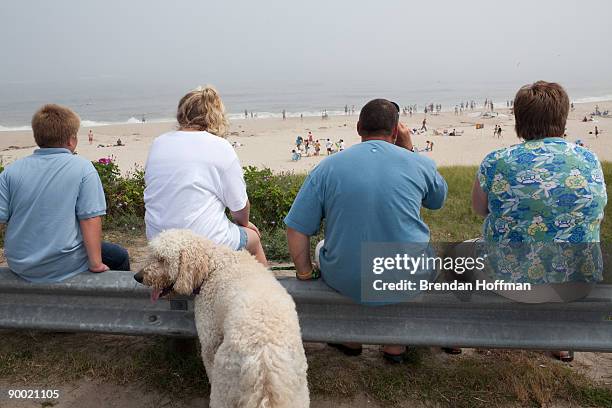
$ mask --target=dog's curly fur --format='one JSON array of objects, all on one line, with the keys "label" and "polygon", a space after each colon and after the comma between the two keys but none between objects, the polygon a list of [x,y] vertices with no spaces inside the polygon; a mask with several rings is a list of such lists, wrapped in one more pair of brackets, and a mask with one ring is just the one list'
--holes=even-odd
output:
[{"label": "dog's curly fur", "polygon": [[195,297],[195,320],[202,351],[202,357],[211,386],[210,404],[212,408],[258,407],[273,408],[287,407],[298,408],[310,406],[306,375],[307,364],[303,347],[298,319],[293,300],[268,270],[245,251],[233,251],[228,248],[216,245],[188,230],[170,230],[160,233],[149,245],[151,257],[141,272],[144,284],[159,290],[173,286],[173,292],[188,295],[201,286],[200,294]]}]

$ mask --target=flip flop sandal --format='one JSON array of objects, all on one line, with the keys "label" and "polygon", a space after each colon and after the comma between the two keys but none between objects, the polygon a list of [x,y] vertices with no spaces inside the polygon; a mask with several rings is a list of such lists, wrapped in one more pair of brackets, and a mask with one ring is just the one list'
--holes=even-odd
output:
[{"label": "flip flop sandal", "polygon": [[553,354],[555,358],[563,362],[572,362],[574,359],[574,352],[569,350],[567,354],[558,355],[555,353]]},{"label": "flip flop sandal", "polygon": [[362,345],[357,348],[352,348],[340,343],[327,343],[327,345],[340,351],[344,354],[348,356],[358,356],[362,354]]},{"label": "flip flop sandal", "polygon": [[383,352],[383,357],[385,361],[391,364],[402,364],[406,361],[405,356],[405,352],[400,354],[392,354],[385,352]]}]

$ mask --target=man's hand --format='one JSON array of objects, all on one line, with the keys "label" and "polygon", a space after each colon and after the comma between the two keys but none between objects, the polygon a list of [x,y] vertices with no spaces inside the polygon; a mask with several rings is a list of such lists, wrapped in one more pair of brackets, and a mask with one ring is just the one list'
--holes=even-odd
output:
[{"label": "man's hand", "polygon": [[261,234],[258,228],[252,222],[248,222],[248,224],[245,228],[251,229],[252,230],[257,233],[257,234],[261,239]]},{"label": "man's hand", "polygon": [[91,266],[89,267],[89,271],[93,273],[100,273],[108,271],[110,268],[106,265],[103,263],[101,263],[95,266]]},{"label": "man's hand", "polygon": [[414,147],[411,138],[412,133],[410,129],[403,123],[399,122],[398,125],[398,129],[397,138],[395,144],[400,147],[413,151]]}]

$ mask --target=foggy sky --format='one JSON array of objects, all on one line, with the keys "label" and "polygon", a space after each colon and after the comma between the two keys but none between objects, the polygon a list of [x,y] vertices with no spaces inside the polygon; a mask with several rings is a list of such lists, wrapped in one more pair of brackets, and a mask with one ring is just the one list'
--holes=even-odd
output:
[{"label": "foggy sky", "polygon": [[39,1],[29,0],[3,0],[0,4],[0,84],[86,80],[100,78],[115,78],[119,81],[147,81],[152,84],[187,83],[212,83],[223,86],[273,82],[310,81],[359,81],[375,84],[379,81],[397,81],[420,84],[439,81],[518,81],[522,83],[542,79],[570,82],[600,77],[612,85],[612,1],[551,1],[415,1],[399,0],[351,1],[339,0],[268,1],[140,0]]}]

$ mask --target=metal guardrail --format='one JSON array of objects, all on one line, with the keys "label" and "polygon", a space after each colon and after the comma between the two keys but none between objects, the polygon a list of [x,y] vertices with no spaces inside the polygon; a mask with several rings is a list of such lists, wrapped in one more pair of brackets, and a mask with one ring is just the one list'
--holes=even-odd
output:
[{"label": "metal guardrail", "polygon": [[[612,352],[612,285],[598,285],[586,299],[572,303],[526,304],[515,303],[494,294],[479,292],[473,293],[469,301],[460,299],[452,293],[427,293],[410,302],[387,306],[371,307],[358,305],[336,293],[320,281],[300,282],[293,279],[282,279],[281,283],[293,297],[296,303],[304,340],[327,342],[358,342],[370,344],[396,344],[498,348],[543,349],[564,349]],[[38,285],[25,282],[5,268],[0,268],[0,329],[23,329],[189,337],[197,336],[193,318],[193,301],[188,298],[179,298],[151,303],[148,289],[135,282],[132,273],[111,271],[101,274],[84,273],[59,284]]]}]

